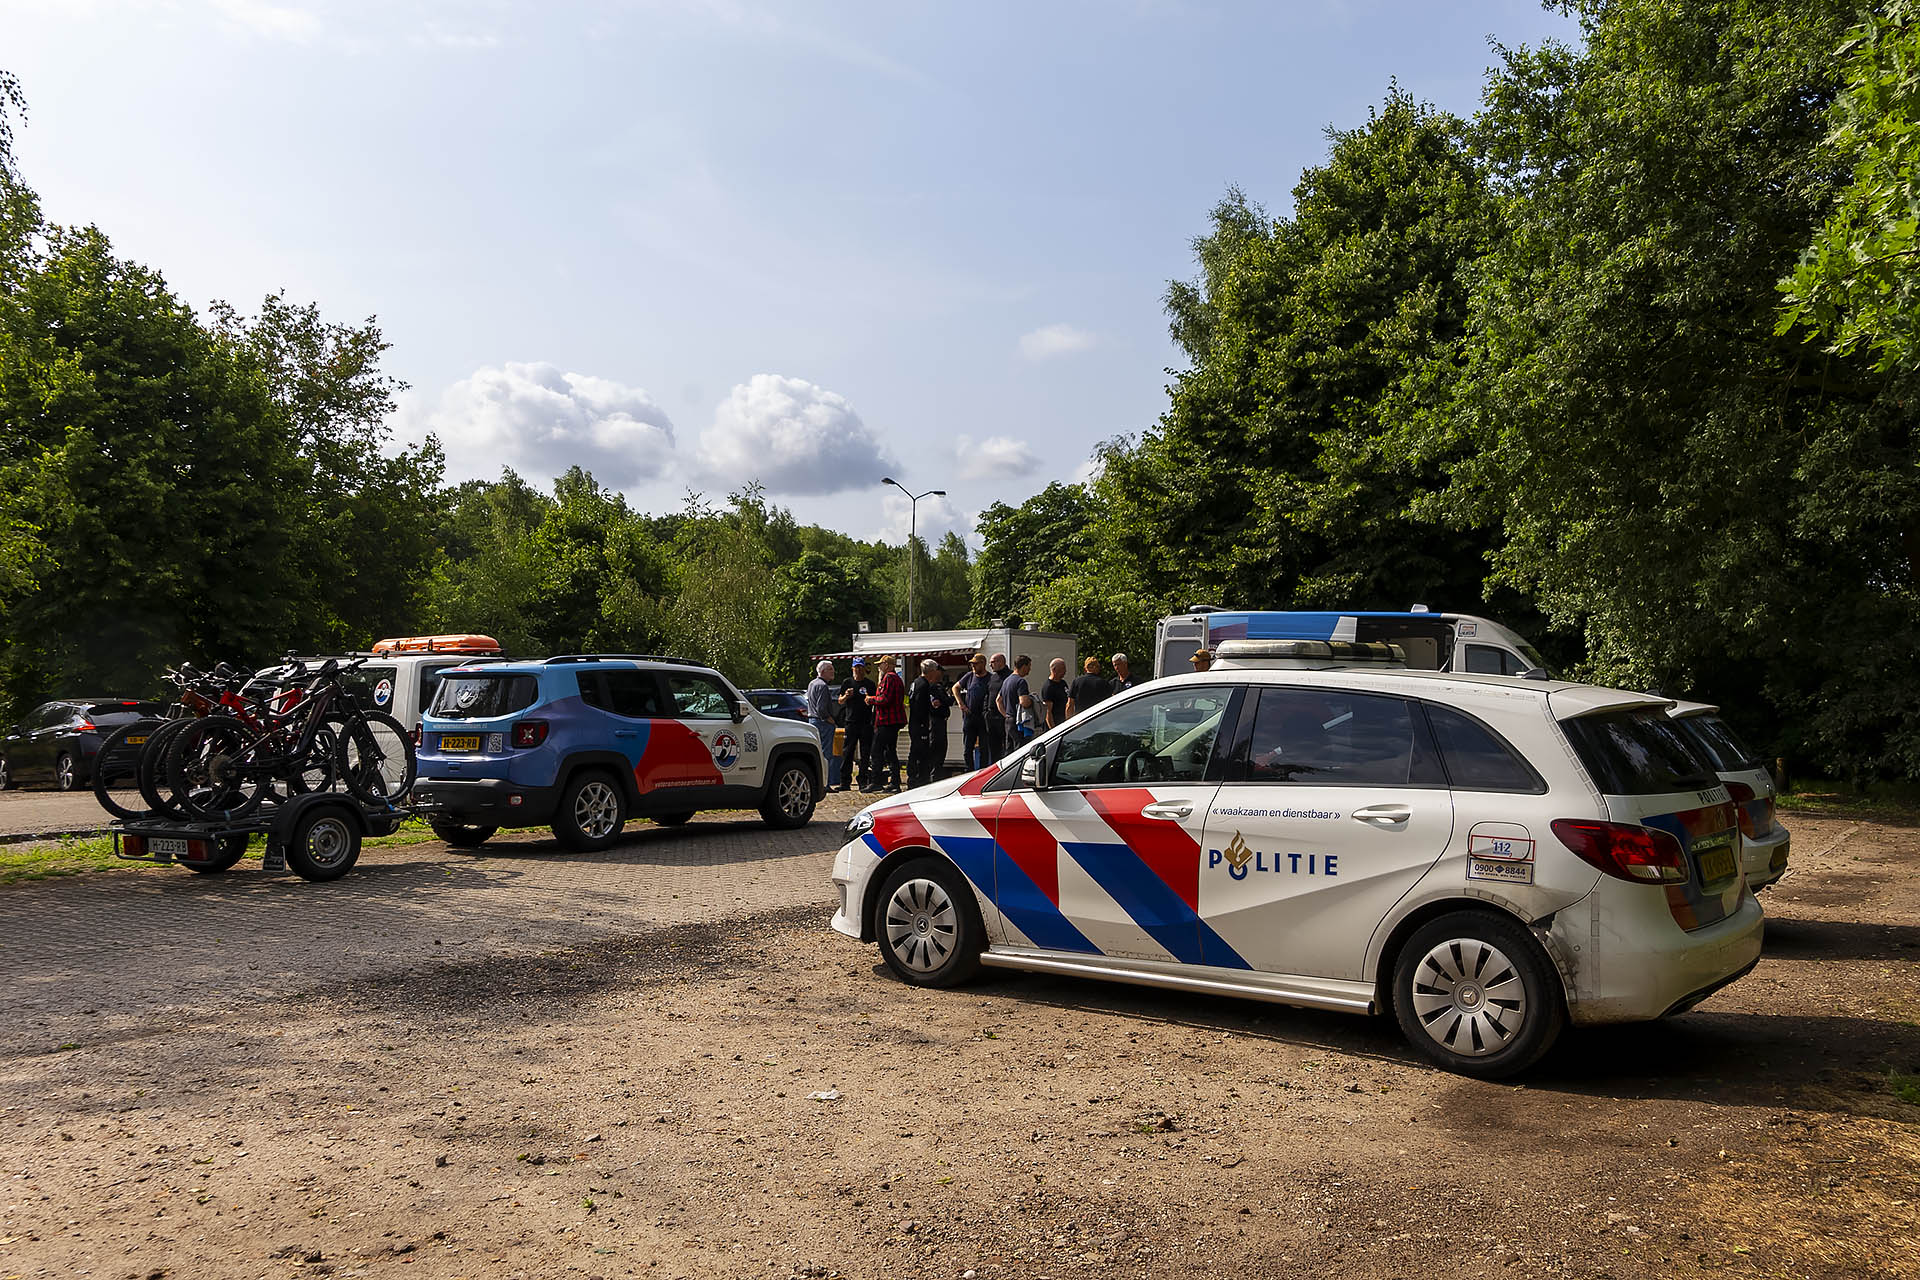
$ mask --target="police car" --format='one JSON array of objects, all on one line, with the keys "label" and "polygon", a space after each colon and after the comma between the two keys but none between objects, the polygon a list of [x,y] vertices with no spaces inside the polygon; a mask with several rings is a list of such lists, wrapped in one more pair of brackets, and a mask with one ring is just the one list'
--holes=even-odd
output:
[{"label": "police car", "polygon": [[422,724],[415,795],[436,833],[456,847],[477,847],[502,827],[550,826],[563,845],[582,851],[604,848],[617,838],[629,817],[645,817],[663,825],[681,825],[701,810],[754,808],[775,828],[808,823],[826,778],[818,737],[809,725],[759,712],[717,670],[687,660],[649,655],[586,654],[454,668],[444,671]]},{"label": "police car", "polygon": [[1787,870],[1791,846],[1790,833],[1777,817],[1777,788],[1765,764],[1724,721],[1717,706],[1679,701],[1669,708],[1669,714],[1713,765],[1738,811],[1747,883],[1756,892],[1777,882]]},{"label": "police car", "polygon": [[878,945],[889,968],[909,983],[949,987],[992,965],[1395,1017],[1410,1043],[1437,1063],[1468,1075],[1503,1077],[1524,1069],[1549,1048],[1565,1024],[1647,1020],[1684,1011],[1751,969],[1760,955],[1763,915],[1742,874],[1740,821],[1727,789],[1659,697],[1555,681],[1340,665],[1330,648],[1323,664],[1251,661],[1154,682],[1099,704],[991,768],[883,801],[856,816],[834,864],[838,932]]}]

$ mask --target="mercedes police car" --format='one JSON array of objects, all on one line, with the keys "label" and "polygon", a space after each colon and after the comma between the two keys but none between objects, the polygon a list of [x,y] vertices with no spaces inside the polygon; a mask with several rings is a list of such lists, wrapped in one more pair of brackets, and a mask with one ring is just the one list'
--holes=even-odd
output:
[{"label": "mercedes police car", "polygon": [[1763,915],[1742,874],[1740,818],[1713,766],[1655,696],[1553,681],[1345,665],[1356,656],[1319,642],[1239,642],[1222,646],[1223,667],[1152,682],[1096,706],[988,769],[891,798],[856,815],[834,865],[838,932],[877,944],[895,974],[918,985],[954,986],[987,964],[1395,1017],[1410,1042],[1441,1066],[1496,1078],[1522,1070],[1547,1050],[1566,1024],[1646,1020],[1684,1011],[1750,970],[1760,957]]}]

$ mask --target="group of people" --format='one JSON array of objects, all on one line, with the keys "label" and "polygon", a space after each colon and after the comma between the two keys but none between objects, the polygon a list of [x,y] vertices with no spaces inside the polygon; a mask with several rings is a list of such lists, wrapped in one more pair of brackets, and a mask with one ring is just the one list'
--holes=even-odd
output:
[{"label": "group of people", "polygon": [[[867,658],[854,656],[848,678],[835,687],[835,664],[821,659],[806,692],[806,712],[830,764],[829,788],[848,791],[857,783],[862,792],[899,792],[903,787],[898,735],[905,727],[909,741],[904,783],[910,788],[926,784],[945,764],[951,713],[960,708],[966,767],[980,768],[1019,748],[1041,731],[1136,685],[1126,653],[1113,654],[1109,677],[1096,656],[1085,659],[1082,674],[1068,683],[1065,659],[1052,659],[1047,679],[1037,689],[1031,684],[1031,657],[973,653],[967,672],[949,684],[943,667],[931,657],[923,659],[909,687],[892,655],[875,658],[879,680],[869,676]],[[1213,655],[1203,648],[1191,658],[1195,670],[1208,670]],[[837,757],[834,750],[835,729],[842,731],[842,745]]]}]

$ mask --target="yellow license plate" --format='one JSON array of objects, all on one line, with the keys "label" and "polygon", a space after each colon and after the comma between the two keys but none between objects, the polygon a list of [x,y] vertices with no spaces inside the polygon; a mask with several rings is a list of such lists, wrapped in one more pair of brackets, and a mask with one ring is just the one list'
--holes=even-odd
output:
[{"label": "yellow license plate", "polygon": [[1736,871],[1735,852],[1731,846],[1724,846],[1700,852],[1697,858],[1703,883],[1711,883],[1732,878]]},{"label": "yellow license plate", "polygon": [[476,751],[480,749],[482,740],[480,735],[464,735],[442,734],[439,739],[439,744],[442,751]]},{"label": "yellow license plate", "polygon": [[139,736],[129,736],[123,740],[125,745],[142,745],[146,743],[148,739],[144,734]]}]

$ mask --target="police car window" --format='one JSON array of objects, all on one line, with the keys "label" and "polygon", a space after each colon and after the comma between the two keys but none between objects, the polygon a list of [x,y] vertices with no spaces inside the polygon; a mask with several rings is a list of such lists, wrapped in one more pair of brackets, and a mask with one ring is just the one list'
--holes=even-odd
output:
[{"label": "police car window", "polygon": [[732,700],[724,688],[711,677],[677,674],[667,675],[668,690],[674,705],[672,717],[682,719],[711,719],[732,720]]},{"label": "police car window", "polygon": [[1764,767],[1762,762],[1718,715],[1701,714],[1676,721],[1705,753],[1717,770],[1726,772],[1747,771]]},{"label": "police car window", "polygon": [[1213,760],[1215,739],[1232,694],[1229,688],[1209,687],[1160,693],[1133,699],[1097,715],[1062,736],[1054,760],[1050,782],[1057,786],[1204,781]]},{"label": "police car window", "polygon": [[1538,776],[1498,735],[1474,719],[1454,709],[1429,703],[1425,708],[1453,788],[1464,790],[1540,793],[1547,789]]},{"label": "police car window", "polygon": [[1659,708],[1641,708],[1584,716],[1560,722],[1577,753],[1603,795],[1655,795],[1709,788],[1720,784],[1711,762],[1691,738]]},{"label": "police car window", "polygon": [[1261,690],[1244,757],[1236,762],[1236,776],[1247,782],[1332,786],[1427,786],[1440,782],[1438,767],[1406,700],[1391,697],[1306,688],[1272,687]]},{"label": "police car window", "polygon": [[1485,674],[1519,676],[1530,668],[1520,656],[1503,649],[1490,646],[1474,644],[1467,646],[1466,672],[1473,674]]},{"label": "police car window", "polygon": [[385,710],[391,706],[395,670],[394,666],[377,664],[343,669],[338,675],[342,686],[354,695],[362,707],[377,710]]}]

